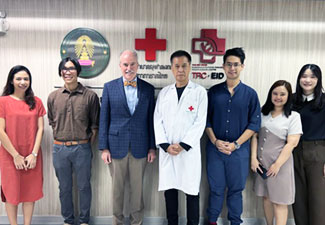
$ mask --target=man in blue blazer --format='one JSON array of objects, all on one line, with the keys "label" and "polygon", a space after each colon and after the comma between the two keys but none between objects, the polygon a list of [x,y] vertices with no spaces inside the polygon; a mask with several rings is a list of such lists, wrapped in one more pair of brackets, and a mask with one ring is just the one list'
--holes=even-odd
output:
[{"label": "man in blue blazer", "polygon": [[143,220],[143,179],[144,170],[147,162],[152,163],[156,157],[153,124],[154,100],[154,87],[146,81],[142,80],[137,77],[138,61],[136,52],[129,50],[124,50],[120,56],[120,65],[122,77],[109,82],[105,83],[102,98],[102,103],[100,116],[99,137],[99,149],[102,150],[102,159],[109,167],[112,178],[113,188],[113,225],[123,225],[124,216],[123,213],[124,191],[125,178],[129,177],[130,185],[130,219],[131,225],[141,225]]}]

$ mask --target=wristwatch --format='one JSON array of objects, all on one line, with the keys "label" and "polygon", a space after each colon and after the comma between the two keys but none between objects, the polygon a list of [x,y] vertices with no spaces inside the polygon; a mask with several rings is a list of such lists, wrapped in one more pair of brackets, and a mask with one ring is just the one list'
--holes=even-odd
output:
[{"label": "wristwatch", "polygon": [[235,141],[234,142],[235,148],[238,149],[242,146],[241,145],[237,143],[239,142]]},{"label": "wristwatch", "polygon": [[33,152],[31,154],[36,157],[37,157],[38,154]]}]

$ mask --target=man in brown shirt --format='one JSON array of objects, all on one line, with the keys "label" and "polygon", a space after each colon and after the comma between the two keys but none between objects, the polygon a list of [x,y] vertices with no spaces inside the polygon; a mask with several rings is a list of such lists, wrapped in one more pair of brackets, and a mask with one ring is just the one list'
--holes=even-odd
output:
[{"label": "man in brown shirt", "polygon": [[51,93],[48,98],[48,114],[49,124],[52,126],[54,139],[53,156],[53,162],[55,170],[59,183],[61,210],[65,225],[70,225],[74,224],[74,208],[72,198],[72,172],[74,171],[76,175],[79,194],[80,212],[79,221],[81,225],[87,225],[89,221],[91,197],[91,185],[90,183],[92,154],[91,145],[94,141],[97,133],[99,120],[99,100],[97,94],[86,88],[77,80],[81,70],[81,66],[77,60],[68,57],[62,60],[59,66],[59,76],[62,77],[65,83],[63,87]]}]

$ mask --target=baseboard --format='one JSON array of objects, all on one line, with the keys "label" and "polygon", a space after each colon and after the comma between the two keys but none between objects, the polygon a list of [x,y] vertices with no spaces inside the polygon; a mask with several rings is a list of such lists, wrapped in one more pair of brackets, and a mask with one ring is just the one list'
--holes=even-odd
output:
[{"label": "baseboard", "polygon": [[[242,218],[243,222],[241,225],[266,225],[265,219],[263,218]],[[227,219],[223,218],[219,218],[217,222],[218,222],[218,225],[228,225],[230,224]],[[288,219],[287,224],[288,225],[295,225],[294,219]],[[202,225],[204,224],[202,223],[201,223]]]},{"label": "baseboard", "polygon": [[[63,220],[61,216],[33,216],[33,218],[32,225],[61,225],[63,224]],[[105,217],[97,216],[99,217],[92,217],[90,223],[90,225],[111,225],[112,223],[112,217],[109,216]],[[166,219],[161,217],[145,217],[144,220],[143,225],[166,225],[167,223]],[[243,218],[244,223],[243,221],[242,225],[264,225],[266,224],[264,220],[264,218]],[[10,225],[6,216],[0,216],[0,225]],[[218,221],[218,225],[227,225],[229,224],[228,220],[224,218],[220,218]],[[180,218],[180,225],[185,225],[186,223],[186,218],[182,217],[184,218]],[[293,219],[289,219],[287,223],[287,225],[295,225],[294,221]],[[22,216],[18,216],[18,223],[21,224],[23,223],[23,219]],[[204,225],[204,218],[200,218],[200,225]],[[126,224],[129,225],[129,222],[127,217],[126,222]]]}]

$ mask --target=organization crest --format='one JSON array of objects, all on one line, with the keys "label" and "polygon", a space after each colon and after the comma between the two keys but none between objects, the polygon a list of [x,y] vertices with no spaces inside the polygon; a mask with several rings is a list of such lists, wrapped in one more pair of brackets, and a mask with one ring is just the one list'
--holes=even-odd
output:
[{"label": "organization crest", "polygon": [[216,56],[220,56],[225,54],[225,47],[226,39],[217,37],[217,29],[201,29],[201,37],[199,38],[193,38],[192,41],[192,52],[200,55],[200,62],[203,63],[215,63],[216,57]]},{"label": "organization crest", "polygon": [[110,56],[110,51],[109,46],[105,38],[98,32],[92,29],[88,28],[78,28],[69,32],[64,38],[61,45],[60,52],[62,59],[68,57],[76,58],[79,62],[82,68],[80,75],[80,77],[85,78],[92,78],[102,73],[108,64]]}]

